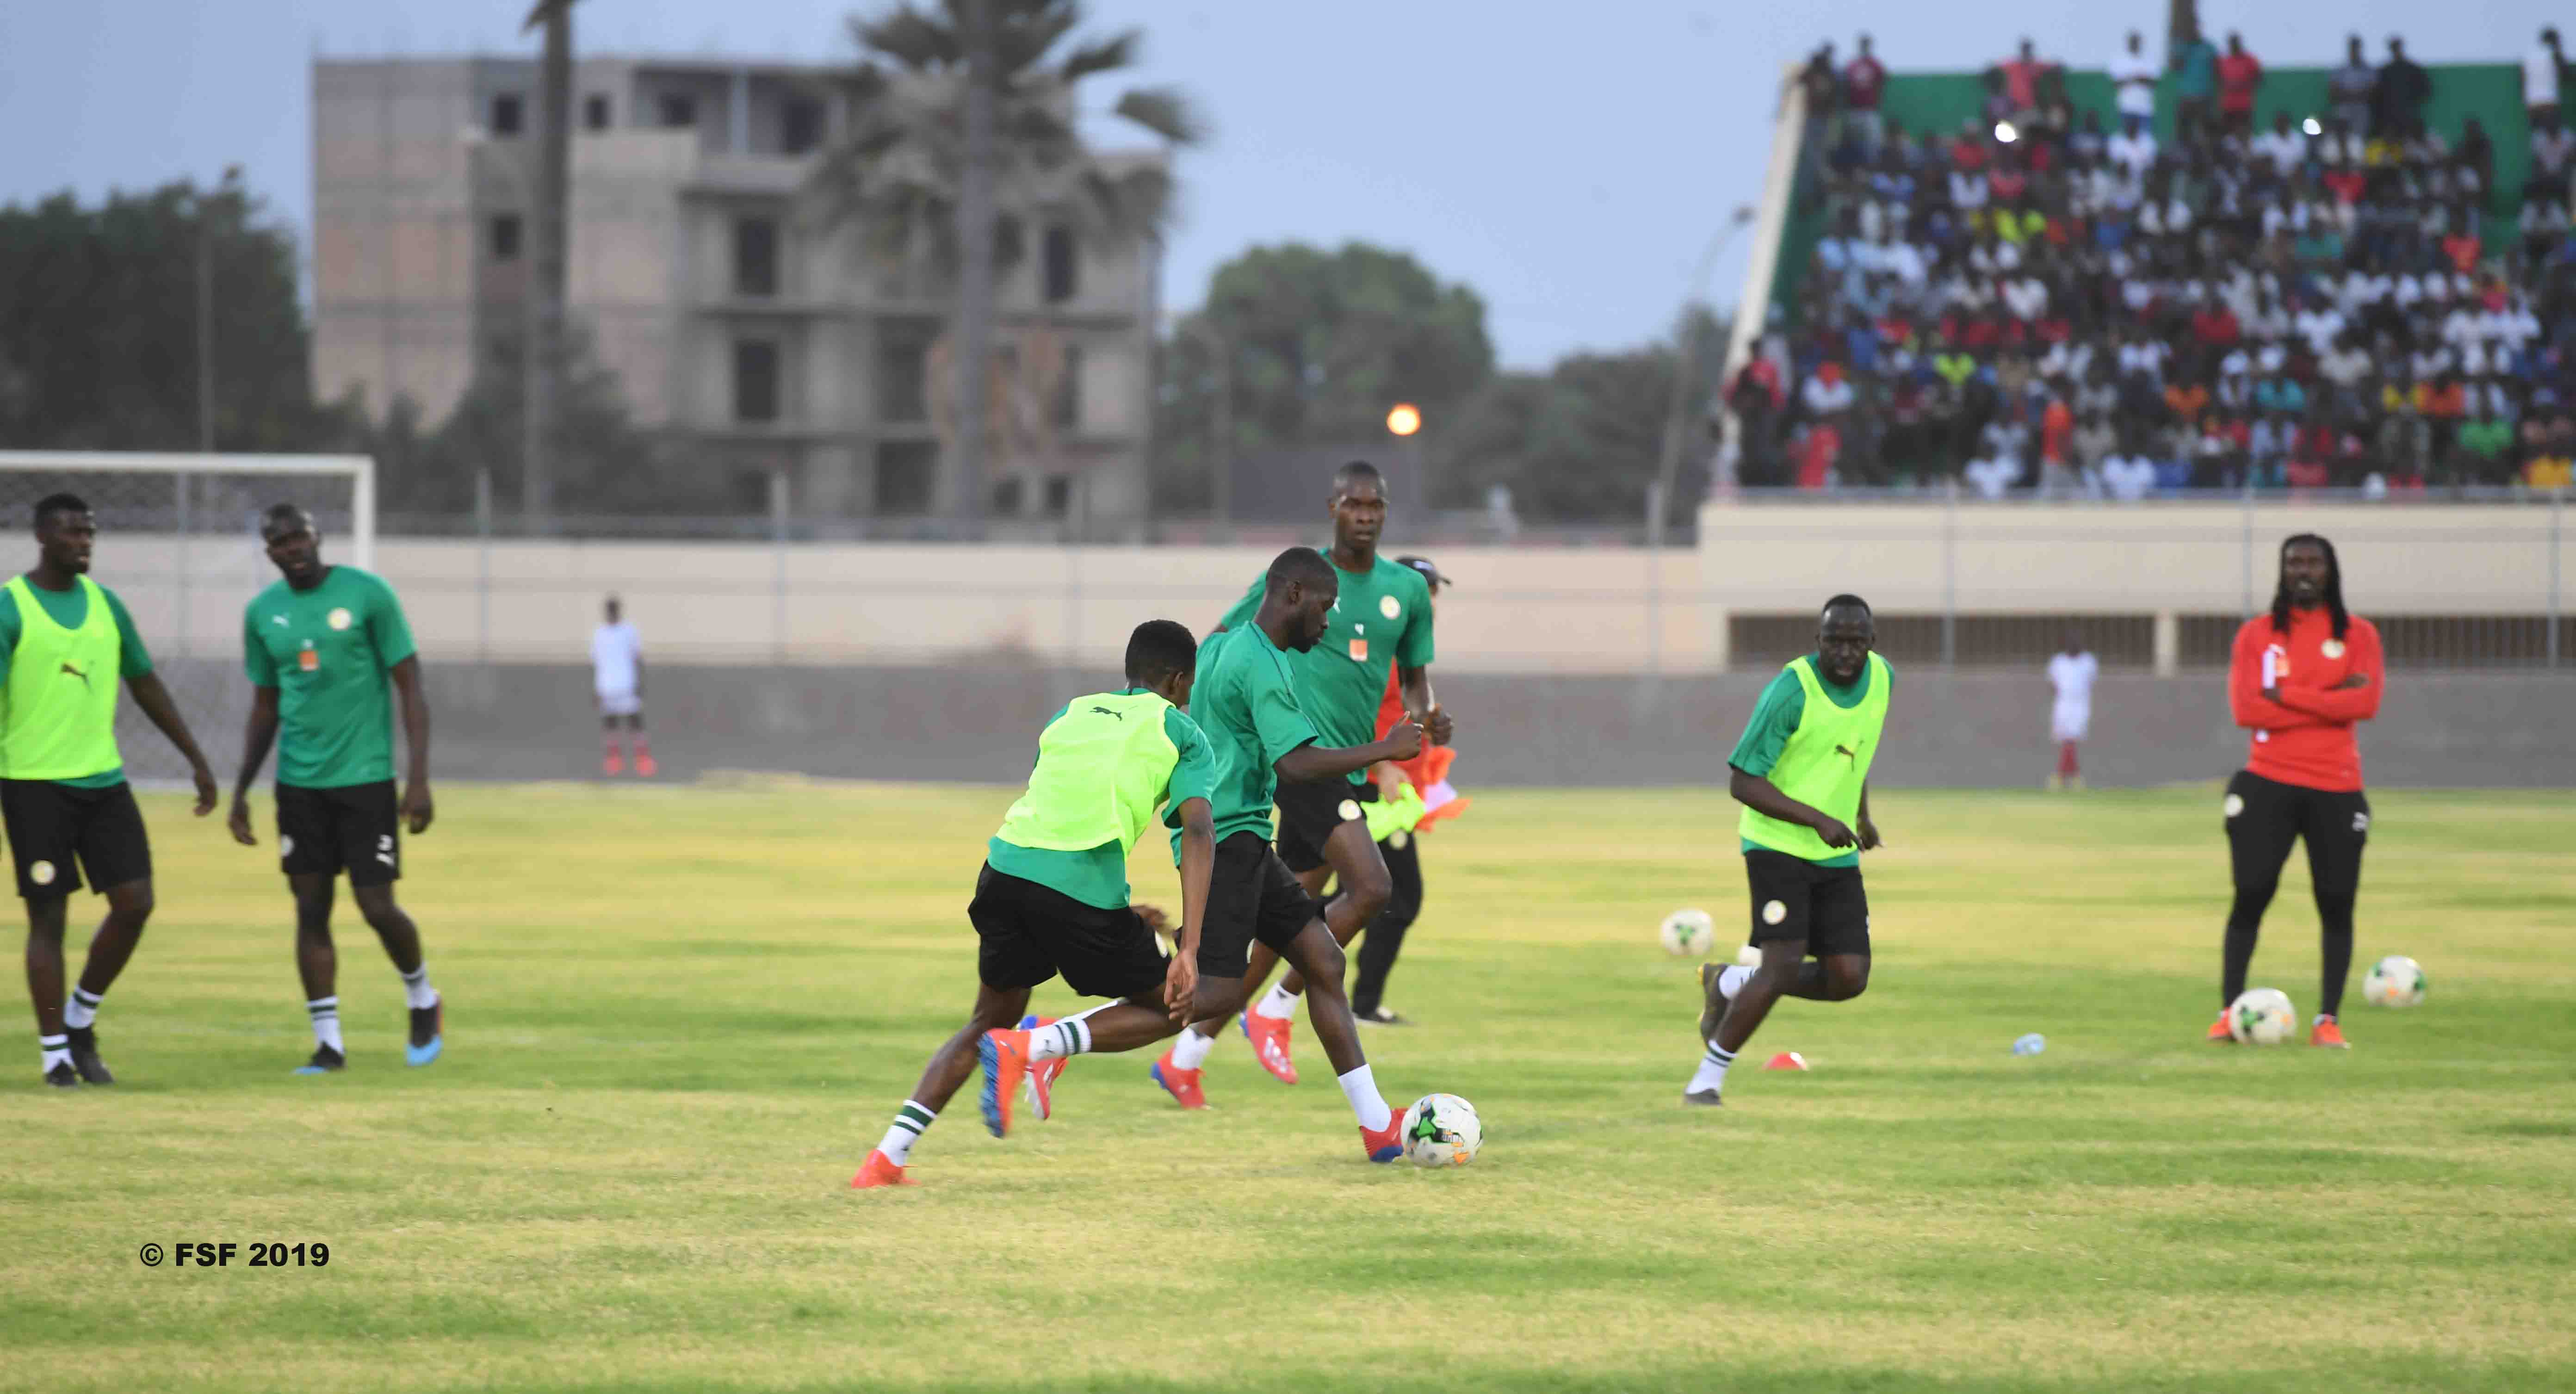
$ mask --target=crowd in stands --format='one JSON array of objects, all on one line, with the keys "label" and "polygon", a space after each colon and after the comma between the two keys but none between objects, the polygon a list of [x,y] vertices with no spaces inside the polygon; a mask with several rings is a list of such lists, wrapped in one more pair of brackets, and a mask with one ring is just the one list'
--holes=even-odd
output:
[{"label": "crowd in stands", "polygon": [[[2576,149],[2557,100],[2566,60],[2553,29],[2524,65],[2530,168],[2509,216],[2495,213],[2496,143],[2474,118],[2446,131],[2427,125],[2436,80],[2393,39],[2376,65],[2355,36],[2318,112],[2265,106],[2265,65],[2231,33],[2222,46],[2184,35],[2158,64],[2135,33],[2108,65],[2114,109],[2076,111],[2063,69],[2026,41],[1985,75],[1985,110],[1955,130],[1908,130],[1880,110],[1888,76],[1865,36],[1848,64],[1823,48],[1798,79],[1807,113],[1800,198],[1825,227],[1792,305],[1777,307],[1762,348],[1726,386],[1739,426],[1737,476],[1746,485],[1922,484],[1956,477],[1987,497],[2020,490],[2129,499],[2180,489],[2363,487],[2375,493],[2457,485],[2570,486],[2576,451],[2576,238],[2570,227],[2570,173]],[[2158,81],[2170,71],[2174,138],[2154,133]]]}]

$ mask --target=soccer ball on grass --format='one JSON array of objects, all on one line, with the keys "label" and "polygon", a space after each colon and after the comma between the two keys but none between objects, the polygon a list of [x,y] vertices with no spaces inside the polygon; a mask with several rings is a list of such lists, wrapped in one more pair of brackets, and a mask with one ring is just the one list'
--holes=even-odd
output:
[{"label": "soccer ball on grass", "polygon": [[2275,1045],[2287,1040],[2296,1030],[2296,1013],[2286,994],[2276,989],[2254,988],[2242,993],[2228,1008],[2227,1021],[2230,1034],[2238,1043],[2256,1045]]},{"label": "soccer ball on grass", "polygon": [[1696,957],[1706,954],[1713,943],[1714,927],[1712,918],[1704,909],[1684,908],[1673,912],[1664,919],[1660,928],[1661,943],[1669,954]]},{"label": "soccer ball on grass", "polygon": [[2365,1000],[2380,1006],[2403,1008],[2420,1004],[2426,995],[2429,982],[2417,961],[2403,955],[2391,955],[2378,960],[2367,973],[2363,987]]},{"label": "soccer ball on grass", "polygon": [[1401,1139],[1407,1159],[1422,1167],[1452,1167],[1468,1165],[1479,1152],[1482,1135],[1481,1121],[1474,1107],[1462,1097],[1437,1092],[1417,1100],[1406,1111],[1402,1120]]}]

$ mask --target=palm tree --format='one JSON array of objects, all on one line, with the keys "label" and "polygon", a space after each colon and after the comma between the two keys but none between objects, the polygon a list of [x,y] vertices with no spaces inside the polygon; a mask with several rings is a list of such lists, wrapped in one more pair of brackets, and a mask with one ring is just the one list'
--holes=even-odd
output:
[{"label": "palm tree", "polygon": [[[1021,254],[1017,229],[1041,215],[1065,220],[1079,237],[1096,245],[1127,246],[1158,236],[1172,208],[1172,181],[1159,163],[1105,163],[1086,147],[1075,127],[1077,88],[1084,79],[1132,66],[1142,43],[1138,30],[1066,45],[1084,15],[1079,0],[900,0],[889,11],[849,21],[864,58],[845,82],[852,120],[812,175],[807,192],[821,218],[855,223],[872,255],[887,265],[920,267],[955,285],[955,453],[948,506],[971,527],[983,507],[987,387],[991,370],[997,270]],[[1176,146],[1199,140],[1203,128],[1184,96],[1171,89],[1137,88],[1121,94],[1112,113]]]}]

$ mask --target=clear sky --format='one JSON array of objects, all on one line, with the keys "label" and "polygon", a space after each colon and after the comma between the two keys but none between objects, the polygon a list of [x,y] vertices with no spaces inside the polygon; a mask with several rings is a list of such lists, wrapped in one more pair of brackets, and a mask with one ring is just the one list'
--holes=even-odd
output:
[{"label": "clear sky", "polygon": [[[2003,55],[2027,25],[2047,54],[2098,67],[2129,27],[2160,30],[2165,4],[1967,6],[1900,0],[1788,4],[1770,0],[1294,0],[1092,0],[1092,30],[1140,26],[1148,36],[1142,79],[1185,85],[1213,119],[1215,139],[1182,160],[1183,218],[1166,265],[1165,305],[1194,306],[1215,266],[1255,242],[1360,238],[1404,248],[1484,294],[1505,363],[1540,367],[1566,351],[1636,344],[1667,329],[1694,265],[1730,208],[1758,197],[1779,68],[1829,36],[1848,54],[1852,32],[1868,29],[1893,68],[1969,69]],[[0,201],[24,201],[69,187],[86,197],[244,166],[249,184],[300,229],[310,213],[309,59],[330,56],[532,52],[517,30],[529,0],[0,0]],[[2567,0],[2247,0],[2205,4],[2203,22],[2218,33],[2236,27],[2267,62],[2311,66],[2339,58],[2343,33],[2402,34],[2423,61],[2518,60],[2544,22],[2567,23]],[[853,55],[843,18],[860,5],[809,0],[585,0],[576,44],[598,50],[835,59]],[[1710,297],[1732,304],[1744,261],[1740,241],[1719,264]],[[1118,88],[1103,82],[1091,100],[1105,106]]]}]

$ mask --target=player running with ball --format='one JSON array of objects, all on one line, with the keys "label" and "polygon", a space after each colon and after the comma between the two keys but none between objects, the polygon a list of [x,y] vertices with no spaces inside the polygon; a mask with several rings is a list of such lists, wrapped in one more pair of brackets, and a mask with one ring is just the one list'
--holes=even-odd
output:
[{"label": "player running with ball", "polygon": [[1861,598],[1846,593],[1829,600],[1821,613],[1816,653],[1796,659],[1765,690],[1730,760],[1730,794],[1745,806],[1739,825],[1753,911],[1751,941],[1762,953],[1759,968],[1702,966],[1704,1004],[1698,1027],[1705,1053],[1683,1096],[1685,1104],[1718,1107],[1728,1069],[1781,995],[1840,1002],[1865,991],[1870,967],[1869,915],[1857,854],[1881,845],[1868,809],[1867,780],[1881,737],[1892,686],[1892,667],[1874,652],[1873,614]]},{"label": "player running with ball", "polygon": [[2294,839],[2305,841],[2322,936],[2322,991],[2309,1040],[2314,1047],[2346,1048],[2337,1020],[2352,955],[2357,886],[2370,820],[2354,726],[2377,715],[2383,688],[2382,646],[2374,625],[2345,609],[2335,551],[2323,537],[2302,533],[2283,542],[2272,610],[2243,624],[2234,641],[2228,687],[2236,723],[2252,730],[2247,766],[2230,780],[2223,805],[2235,893],[2222,950],[2222,1013],[2206,1039],[2231,1041],[2224,1008],[2243,992],[2261,922]]}]

